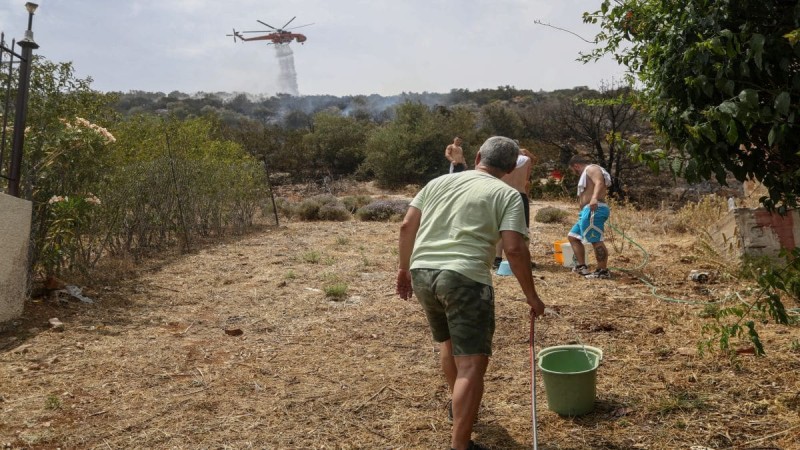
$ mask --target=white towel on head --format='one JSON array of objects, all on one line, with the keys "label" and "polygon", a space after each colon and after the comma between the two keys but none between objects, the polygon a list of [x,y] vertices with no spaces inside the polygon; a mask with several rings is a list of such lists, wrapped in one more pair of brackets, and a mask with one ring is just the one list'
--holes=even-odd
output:
[{"label": "white towel on head", "polygon": [[[587,183],[587,171],[590,165],[587,165],[581,175],[577,187],[578,197],[582,194],[586,187]],[[604,180],[605,186],[608,187],[612,185],[612,179],[610,174],[601,166],[598,166],[602,172]]]}]

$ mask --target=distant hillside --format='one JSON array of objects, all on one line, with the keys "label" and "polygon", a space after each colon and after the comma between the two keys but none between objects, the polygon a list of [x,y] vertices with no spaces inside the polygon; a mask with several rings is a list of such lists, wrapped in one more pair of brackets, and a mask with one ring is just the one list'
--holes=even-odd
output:
[{"label": "distant hillside", "polygon": [[383,96],[375,94],[337,97],[328,95],[294,96],[283,94],[267,96],[236,92],[199,92],[192,94],[174,91],[167,94],[160,92],[130,91],[126,93],[115,93],[119,98],[115,109],[124,115],[168,112],[179,118],[198,117],[214,111],[226,122],[236,121],[244,117],[268,123],[280,123],[291,115],[309,117],[318,112],[326,110],[336,110],[347,116],[363,117],[379,123],[392,119],[392,107],[404,102],[418,102],[430,107],[451,107],[459,105],[477,108],[496,101],[518,102],[528,100],[541,100],[548,97],[572,97],[578,93],[591,91],[585,87],[548,92],[519,89],[509,86],[504,86],[494,89],[484,89],[473,91],[466,89],[454,89],[447,93],[403,93],[391,96]]}]

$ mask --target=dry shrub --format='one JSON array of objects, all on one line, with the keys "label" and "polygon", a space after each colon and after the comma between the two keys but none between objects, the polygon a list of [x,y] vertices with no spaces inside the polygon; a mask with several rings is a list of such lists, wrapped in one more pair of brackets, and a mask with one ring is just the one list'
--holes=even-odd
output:
[{"label": "dry shrub", "polygon": [[377,200],[359,209],[356,214],[359,219],[363,221],[383,221],[394,220],[403,216],[406,212],[408,208],[409,202],[405,200]]},{"label": "dry shrub", "polygon": [[[277,210],[279,215],[287,218],[291,217],[293,213],[293,205],[287,198],[283,197],[275,197],[275,207]],[[270,199],[266,199],[263,204],[262,209],[262,215],[268,217],[272,217],[274,214],[273,204]]]},{"label": "dry shrub", "polygon": [[309,221],[318,220],[318,212],[322,205],[319,201],[312,198],[303,200],[292,207],[292,216],[301,220]]},{"label": "dry shrub", "polygon": [[533,220],[540,223],[564,223],[568,222],[568,219],[571,214],[561,209],[553,207],[544,207],[537,211]]},{"label": "dry shrub", "polygon": [[325,204],[320,207],[318,212],[319,220],[332,221],[337,221],[341,222],[350,220],[352,214],[347,210],[343,204]]},{"label": "dry shrub", "polygon": [[358,209],[369,204],[372,200],[371,196],[365,195],[355,195],[351,196],[343,197],[342,202],[347,210],[351,213],[355,213]]},{"label": "dry shrub", "polygon": [[611,215],[606,227],[606,240],[618,254],[624,254],[626,249],[634,248],[638,240],[650,235],[663,235],[665,218],[674,213],[665,209],[658,209],[642,208],[626,201],[617,201],[610,198],[609,203]]},{"label": "dry shrub", "polygon": [[293,207],[293,216],[305,221],[327,220],[332,221],[344,221],[349,220],[351,216],[342,202],[334,196],[329,194],[322,194],[304,200]]},{"label": "dry shrub", "polygon": [[689,203],[684,206],[674,214],[668,217],[664,224],[665,231],[679,233],[695,232],[699,230],[704,230],[722,217],[728,209],[726,199],[712,194],[704,197],[698,202]]}]

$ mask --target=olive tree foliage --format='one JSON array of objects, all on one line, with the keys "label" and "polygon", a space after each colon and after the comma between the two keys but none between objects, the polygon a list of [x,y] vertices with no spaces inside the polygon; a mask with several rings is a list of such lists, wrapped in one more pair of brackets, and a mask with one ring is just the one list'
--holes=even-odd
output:
[{"label": "olive tree foliage", "polygon": [[437,176],[447,172],[448,163],[444,156],[445,149],[452,141],[454,136],[462,137],[466,157],[470,164],[480,144],[477,140],[474,115],[463,107],[450,109],[442,107],[430,108],[422,103],[406,102],[397,107],[395,120],[375,129],[369,136],[366,142],[366,157],[361,170],[372,174],[380,186],[393,188],[409,184],[424,184]]},{"label": "olive tree foliage", "polygon": [[356,172],[359,166],[365,160],[364,145],[371,127],[370,123],[342,115],[337,111],[323,111],[313,115],[313,126],[311,132],[305,135],[303,139],[309,150],[309,166],[314,169],[318,176],[336,177],[350,175]]},{"label": "olive tree foliage", "polygon": [[270,124],[254,120],[243,120],[233,124],[229,124],[221,127],[220,134],[221,138],[239,143],[247,153],[262,163],[268,173],[279,179],[287,178],[293,181],[300,181],[313,177],[310,163],[312,156],[304,140],[305,133],[301,130],[291,130],[275,124]]},{"label": "olive tree foliage", "polygon": [[526,131],[522,120],[516,108],[513,108],[501,101],[495,101],[485,105],[481,109],[481,130],[488,136],[502,136],[518,140],[524,137]]},{"label": "olive tree foliage", "polygon": [[[642,100],[652,120],[673,146],[682,151],[681,157],[669,159],[669,167],[691,180],[715,178],[724,184],[727,170],[739,180],[754,179],[762,181],[770,195],[760,200],[769,208],[795,207],[800,189],[800,133],[797,126],[800,103],[800,2],[780,0],[728,0],[722,1],[688,0],[605,0],[598,11],[584,14],[584,22],[599,23],[602,31],[595,37],[599,47],[582,57],[586,62],[609,54],[625,66],[641,85]],[[655,151],[641,156],[655,166],[668,160],[669,152]]]}]

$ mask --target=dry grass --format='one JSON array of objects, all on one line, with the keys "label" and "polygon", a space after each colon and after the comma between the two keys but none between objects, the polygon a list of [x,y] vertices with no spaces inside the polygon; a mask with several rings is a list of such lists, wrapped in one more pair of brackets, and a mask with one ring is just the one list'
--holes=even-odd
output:
[{"label": "dry grass", "polygon": [[[8,441],[12,448],[139,448],[422,449],[447,448],[449,428],[444,409],[448,395],[422,312],[417,304],[394,297],[397,223],[351,222],[294,223],[138,268],[138,276],[94,286],[84,292],[98,301],[95,305],[41,300],[28,303],[24,321],[0,336],[0,445]],[[616,270],[613,281],[579,279],[552,261],[552,242],[567,233],[564,225],[534,223],[532,248],[539,291],[552,312],[537,322],[536,349],[578,341],[604,349],[605,359],[599,370],[596,411],[581,418],[563,418],[547,410],[543,386],[538,378],[539,449],[688,449],[693,447],[800,449],[800,360],[795,328],[759,325],[769,355],[763,359],[744,354],[736,360],[696,352],[706,303],[748,287],[734,280],[701,285],[685,281],[688,271],[707,264],[692,234],[676,234],[661,227],[669,213],[635,212],[620,207],[618,224],[628,215],[642,215],[623,227],[649,254],[649,264],[636,273],[650,277],[660,295],[697,303],[661,301],[640,280]],[[496,277],[497,329],[480,419],[475,431],[478,440],[498,449],[531,448],[530,375],[527,309],[512,277]],[[628,245],[611,250],[612,266],[635,267],[643,257],[638,248]],[[59,317],[67,329],[59,333],[46,329],[47,318]],[[336,284],[347,287],[343,298],[325,295]],[[573,207],[565,204],[533,202],[533,212],[544,206]]]}]

